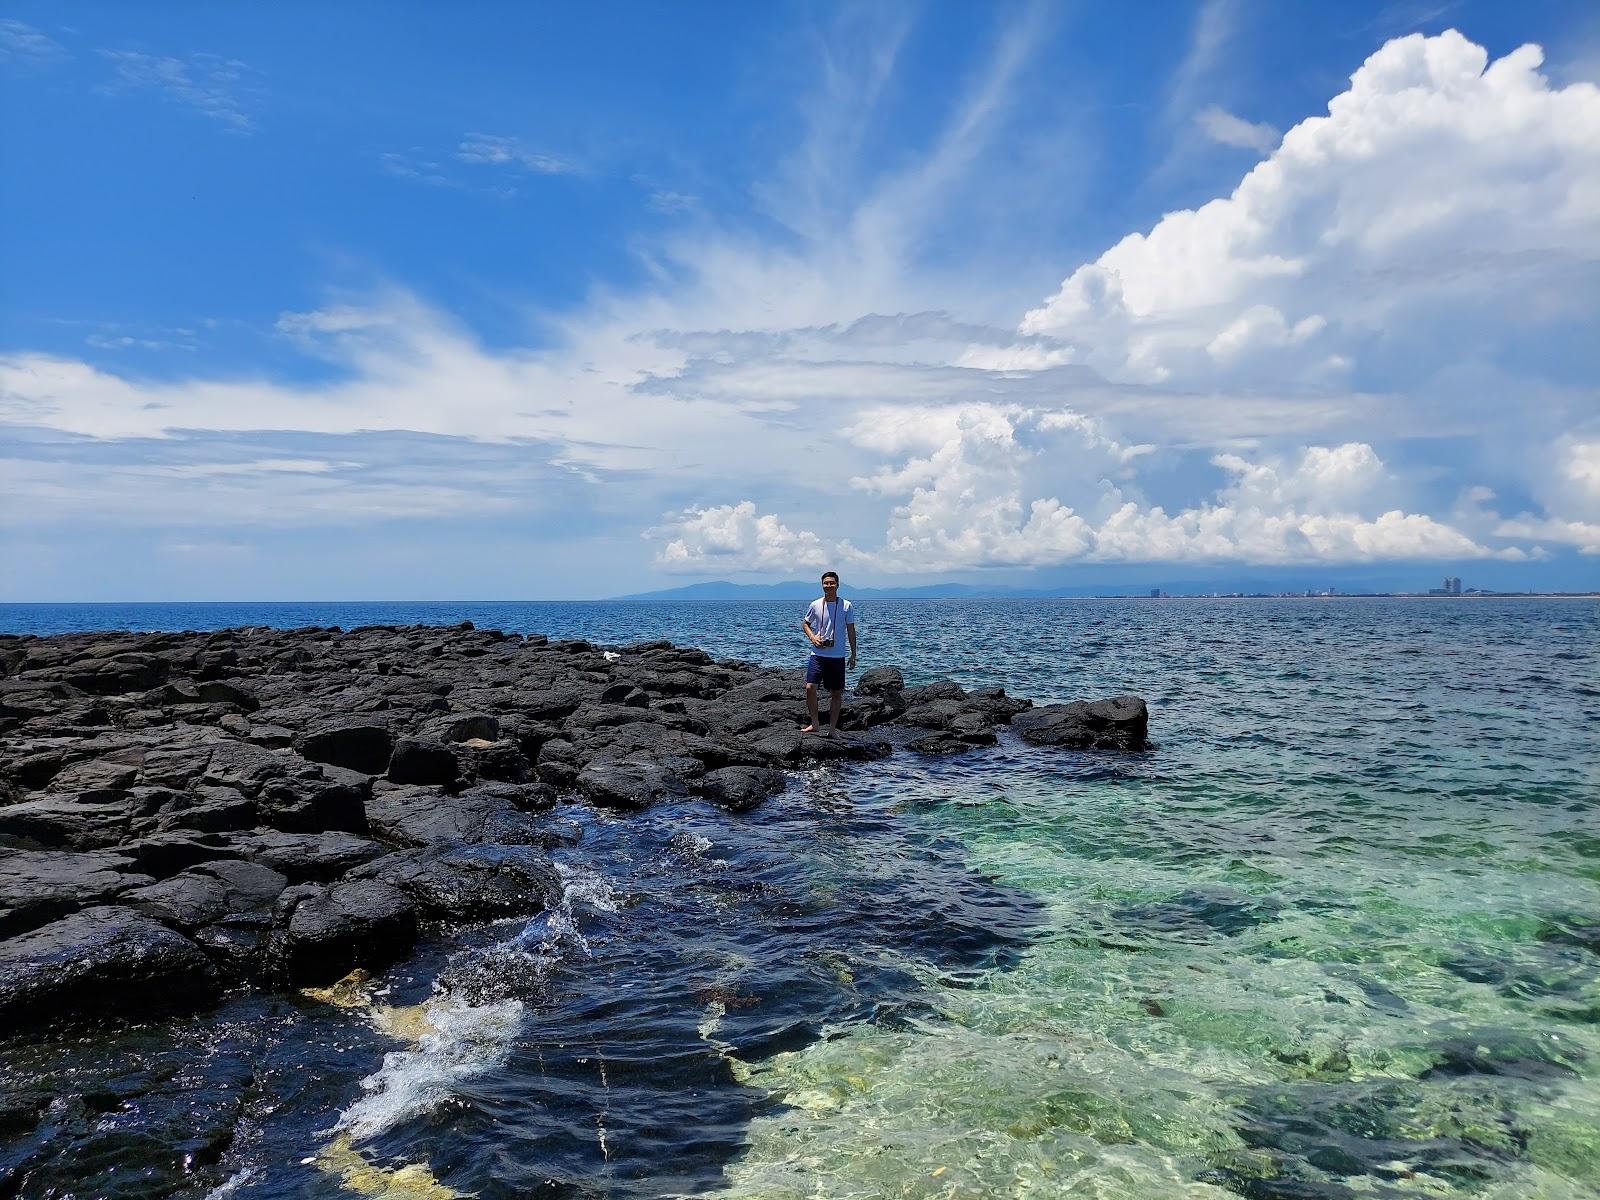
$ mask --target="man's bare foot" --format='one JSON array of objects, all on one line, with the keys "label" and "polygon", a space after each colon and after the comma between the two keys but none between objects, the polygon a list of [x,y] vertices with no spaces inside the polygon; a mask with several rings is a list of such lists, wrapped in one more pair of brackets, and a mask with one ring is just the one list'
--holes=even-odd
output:
[{"label": "man's bare foot", "polygon": [[817,730],[822,736],[832,738],[837,731],[836,727],[832,727],[830,726]]},{"label": "man's bare foot", "polygon": [[801,728],[799,732],[804,733],[812,733],[817,732],[816,726],[808,725]]}]

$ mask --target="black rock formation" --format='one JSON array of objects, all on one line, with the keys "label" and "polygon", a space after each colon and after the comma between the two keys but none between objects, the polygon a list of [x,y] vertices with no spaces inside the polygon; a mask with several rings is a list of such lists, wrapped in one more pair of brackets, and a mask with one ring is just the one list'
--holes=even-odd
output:
[{"label": "black rock formation", "polygon": [[406,955],[423,925],[536,914],[560,895],[549,851],[574,837],[558,806],[582,802],[622,812],[669,800],[747,812],[786,787],[786,770],[814,763],[873,760],[900,744],[927,755],[971,751],[997,742],[996,728],[1012,723],[1030,743],[1088,749],[1143,749],[1146,706],[1134,697],[1040,708],[991,687],[969,691],[948,679],[909,689],[894,666],[863,671],[835,738],[805,735],[800,673],[725,660],[659,640],[615,649],[463,625],[402,627],[0,637],[0,1027],[146,1015],[207,1007],[224,987],[320,984]]}]

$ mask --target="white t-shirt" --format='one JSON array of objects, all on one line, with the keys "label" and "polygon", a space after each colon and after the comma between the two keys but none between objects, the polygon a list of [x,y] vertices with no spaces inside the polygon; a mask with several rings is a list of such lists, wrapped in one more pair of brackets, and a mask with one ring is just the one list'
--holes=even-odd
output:
[{"label": "white t-shirt", "polygon": [[831,647],[813,647],[811,652],[820,657],[830,657],[843,658],[849,656],[848,638],[844,628],[856,624],[851,603],[843,598],[828,603],[821,597],[811,603],[806,613],[805,622],[811,630],[825,641],[832,637],[833,643]]}]

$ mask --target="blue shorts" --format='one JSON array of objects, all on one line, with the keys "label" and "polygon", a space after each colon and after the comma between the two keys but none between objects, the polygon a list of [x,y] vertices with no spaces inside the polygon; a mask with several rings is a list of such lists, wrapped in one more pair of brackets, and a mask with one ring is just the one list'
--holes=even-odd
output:
[{"label": "blue shorts", "polygon": [[826,657],[811,653],[807,666],[805,680],[807,684],[816,684],[820,682],[827,691],[837,693],[845,690],[845,659],[841,657]]}]

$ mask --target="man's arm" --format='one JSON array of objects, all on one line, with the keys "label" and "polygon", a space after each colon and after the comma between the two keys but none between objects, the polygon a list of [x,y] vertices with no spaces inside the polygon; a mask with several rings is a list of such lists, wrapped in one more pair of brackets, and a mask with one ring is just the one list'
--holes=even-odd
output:
[{"label": "man's arm", "polygon": [[[821,648],[821,641],[819,637],[811,628],[809,623],[810,615],[809,609],[807,613],[801,620],[801,628],[807,637],[816,648]],[[854,634],[852,629],[851,631],[852,643]]]},{"label": "man's arm", "polygon": [[857,654],[857,638],[856,625],[853,619],[847,623],[846,628],[850,650],[848,666],[855,667]]}]

